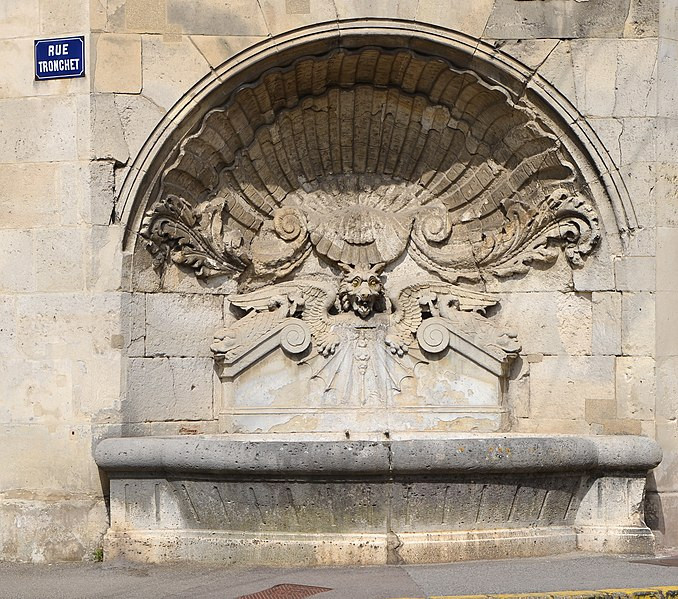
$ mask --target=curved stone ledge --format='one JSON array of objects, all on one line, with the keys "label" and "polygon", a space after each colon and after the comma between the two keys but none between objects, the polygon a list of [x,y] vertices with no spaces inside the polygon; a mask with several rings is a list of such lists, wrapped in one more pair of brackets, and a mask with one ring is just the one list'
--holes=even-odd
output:
[{"label": "curved stone ledge", "polygon": [[105,540],[106,556],[142,561],[192,560],[222,563],[288,565],[415,563],[516,556],[533,556],[581,550],[623,553],[651,553],[655,539],[643,520],[643,500],[646,472],[660,462],[661,452],[655,442],[644,437],[488,434],[463,434],[448,437],[376,440],[244,439],[223,436],[130,438],[105,439],[96,449],[96,461],[111,479],[111,526]]},{"label": "curved stone ledge", "polygon": [[113,472],[169,472],[261,475],[267,473],[380,476],[446,473],[496,473],[547,472],[646,471],[658,465],[662,456],[660,447],[650,438],[631,436],[579,436],[551,435],[535,436],[486,434],[478,436],[460,435],[442,439],[422,439],[379,441],[247,441],[215,436],[197,437],[141,437],[104,439],[98,446],[95,454],[96,462],[103,470]]}]

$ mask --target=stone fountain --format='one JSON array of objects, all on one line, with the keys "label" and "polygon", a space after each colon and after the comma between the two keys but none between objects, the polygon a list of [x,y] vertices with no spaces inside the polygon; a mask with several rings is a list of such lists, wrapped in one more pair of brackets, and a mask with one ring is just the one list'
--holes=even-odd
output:
[{"label": "stone fountain", "polygon": [[426,562],[545,554],[569,551],[651,552],[654,538],[642,519],[646,472],[662,459],[656,443],[644,437],[512,433],[507,389],[522,340],[501,322],[501,282],[540,275],[557,260],[568,268],[586,268],[601,240],[600,215],[585,179],[554,125],[526,101],[449,62],[411,52],[365,47],[306,56],[269,69],[235,90],[222,105],[208,112],[178,146],[154,189],[139,231],[159,270],[177,268],[227,289],[224,327],[217,331],[211,348],[219,381],[218,435],[109,438],[98,444],[96,459],[111,481],[111,527],[106,538],[106,556],[155,561],[184,559],[253,564],[362,564]]}]

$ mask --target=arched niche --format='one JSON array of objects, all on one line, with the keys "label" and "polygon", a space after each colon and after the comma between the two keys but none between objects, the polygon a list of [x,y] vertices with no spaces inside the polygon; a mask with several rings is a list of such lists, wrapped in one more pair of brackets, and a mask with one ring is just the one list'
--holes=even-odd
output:
[{"label": "arched niche", "polygon": [[[504,430],[507,426],[505,392],[510,364],[520,350],[520,340],[492,316],[501,302],[496,292],[506,280],[561,261],[569,268],[582,268],[606,232],[605,243],[617,253],[626,234],[637,228],[632,206],[608,154],[573,106],[535,73],[491,46],[454,32],[406,23],[376,20],[322,25],[289,33],[256,45],[230,60],[197,85],[170,112],[144,146],[125,183],[119,202],[133,272],[179,268],[197,278],[205,289],[225,295],[232,311],[212,346],[223,385],[220,414],[223,432],[281,431],[314,430],[337,432],[352,424],[364,433],[393,425],[398,430]],[[366,424],[358,425],[357,413],[368,414]]]}]

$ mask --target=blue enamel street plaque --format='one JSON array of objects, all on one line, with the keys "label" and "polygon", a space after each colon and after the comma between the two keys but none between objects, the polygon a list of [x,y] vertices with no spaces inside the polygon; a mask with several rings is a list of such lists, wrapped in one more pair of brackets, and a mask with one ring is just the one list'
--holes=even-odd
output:
[{"label": "blue enamel street plaque", "polygon": [[34,41],[35,67],[35,80],[41,80],[81,77],[85,75],[84,50],[84,36],[72,37]]}]

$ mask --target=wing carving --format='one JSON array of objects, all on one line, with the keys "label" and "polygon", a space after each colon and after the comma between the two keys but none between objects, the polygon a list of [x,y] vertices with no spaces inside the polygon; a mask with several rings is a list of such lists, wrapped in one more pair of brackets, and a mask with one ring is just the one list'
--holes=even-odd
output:
[{"label": "wing carving", "polygon": [[485,293],[469,290],[452,284],[431,280],[412,285],[396,288],[388,295],[393,308],[389,333],[386,338],[386,343],[393,355],[401,356],[407,352],[417,330],[422,322],[424,313],[445,318],[450,312],[461,311],[483,313],[488,307],[496,305],[499,301],[494,297]]},{"label": "wing carving", "polygon": [[[265,336],[271,328],[276,326],[285,319],[299,318],[307,324],[320,354],[327,356],[334,352],[339,342],[338,338],[332,331],[330,311],[336,300],[337,290],[334,284],[322,281],[299,280],[269,286],[248,293],[231,296],[229,300],[232,305],[249,313],[236,323],[230,330],[243,328],[247,329],[237,338],[248,342]],[[233,333],[229,333],[229,338],[233,337]]]}]

